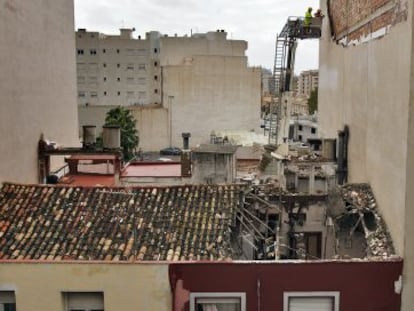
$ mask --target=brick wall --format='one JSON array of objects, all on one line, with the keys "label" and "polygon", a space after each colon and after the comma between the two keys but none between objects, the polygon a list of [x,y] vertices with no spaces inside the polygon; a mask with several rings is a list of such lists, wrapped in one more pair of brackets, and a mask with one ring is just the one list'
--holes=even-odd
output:
[{"label": "brick wall", "polygon": [[407,11],[406,0],[328,0],[328,11],[331,21],[332,33],[335,39],[340,39],[347,36],[348,41],[357,40],[384,27],[407,20]]}]

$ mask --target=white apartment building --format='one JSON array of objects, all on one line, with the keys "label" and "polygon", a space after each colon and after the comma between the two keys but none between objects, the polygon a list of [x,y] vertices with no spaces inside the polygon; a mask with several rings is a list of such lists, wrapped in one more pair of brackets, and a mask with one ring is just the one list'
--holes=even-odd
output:
[{"label": "white apartment building", "polygon": [[80,110],[80,125],[94,124],[99,127],[103,124],[105,112],[115,105],[128,106],[137,120],[137,125],[140,135],[140,146],[146,150],[155,150],[169,145],[182,146],[182,133],[191,133],[190,146],[208,142],[211,131],[233,130],[260,131],[261,77],[261,68],[249,67],[246,54],[247,42],[242,40],[229,40],[224,30],[180,36],[163,35],[158,32],[148,32],[144,39],[133,35],[134,29],[121,29],[121,35],[111,36],[79,29],[76,33],[77,46],[78,84],[78,102]]},{"label": "white apartment building", "polygon": [[120,29],[120,35],[107,35],[97,32],[89,32],[84,29],[79,29],[76,33],[76,51],[78,95],[78,105],[141,105],[161,102],[161,73],[159,61],[159,43],[160,32],[147,32],[145,38],[133,38],[133,29]]},{"label": "white apartment building", "polygon": [[318,70],[310,70],[306,71],[302,71],[297,80],[297,96],[302,96],[309,97],[312,91],[316,89],[318,86],[319,81],[318,74]]}]

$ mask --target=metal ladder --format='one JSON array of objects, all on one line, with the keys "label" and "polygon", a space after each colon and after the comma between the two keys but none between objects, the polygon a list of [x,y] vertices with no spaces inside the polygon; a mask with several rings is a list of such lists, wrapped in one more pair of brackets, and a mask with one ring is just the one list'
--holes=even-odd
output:
[{"label": "metal ladder", "polygon": [[273,72],[273,80],[272,101],[270,109],[269,141],[269,144],[277,144],[280,124],[282,109],[282,94],[284,89],[286,64],[285,63],[286,59],[287,45],[287,38],[277,36],[275,48],[275,58]]}]

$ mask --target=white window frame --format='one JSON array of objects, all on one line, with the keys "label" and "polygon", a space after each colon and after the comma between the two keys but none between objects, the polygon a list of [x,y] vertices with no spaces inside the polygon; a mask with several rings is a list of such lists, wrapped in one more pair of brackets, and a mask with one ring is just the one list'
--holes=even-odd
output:
[{"label": "white window frame", "polygon": [[194,293],[190,293],[190,311],[195,311],[195,303],[197,298],[216,298],[214,299],[221,298],[236,298],[240,299],[241,309],[239,310],[243,311],[246,311],[246,293],[242,292],[192,292]]},{"label": "white window frame", "polygon": [[283,311],[289,311],[289,298],[294,297],[310,298],[314,297],[327,298],[333,298],[334,300],[334,307],[333,311],[339,311],[340,296],[340,292],[338,291],[301,291],[297,292],[284,292],[283,297]]}]

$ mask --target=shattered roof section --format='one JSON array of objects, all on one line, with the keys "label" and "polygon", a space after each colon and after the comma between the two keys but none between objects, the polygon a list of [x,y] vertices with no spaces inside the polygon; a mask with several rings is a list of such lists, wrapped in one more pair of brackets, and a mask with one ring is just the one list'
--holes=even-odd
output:
[{"label": "shattered roof section", "polygon": [[0,192],[0,259],[61,260],[105,260],[114,261],[159,260],[220,260],[231,258],[230,231],[239,196],[239,186],[193,185],[165,187],[130,188],[128,193],[125,188],[92,188],[11,184],[5,183]]},{"label": "shattered roof section", "polygon": [[[371,188],[368,184],[349,184],[342,187],[341,191],[347,213],[359,214],[359,221],[363,227],[367,245],[367,257],[381,257],[386,258],[396,254],[395,253],[393,243],[384,221],[378,210],[375,198]],[[371,217],[365,217],[368,215],[372,215],[375,221],[368,221]]]}]

